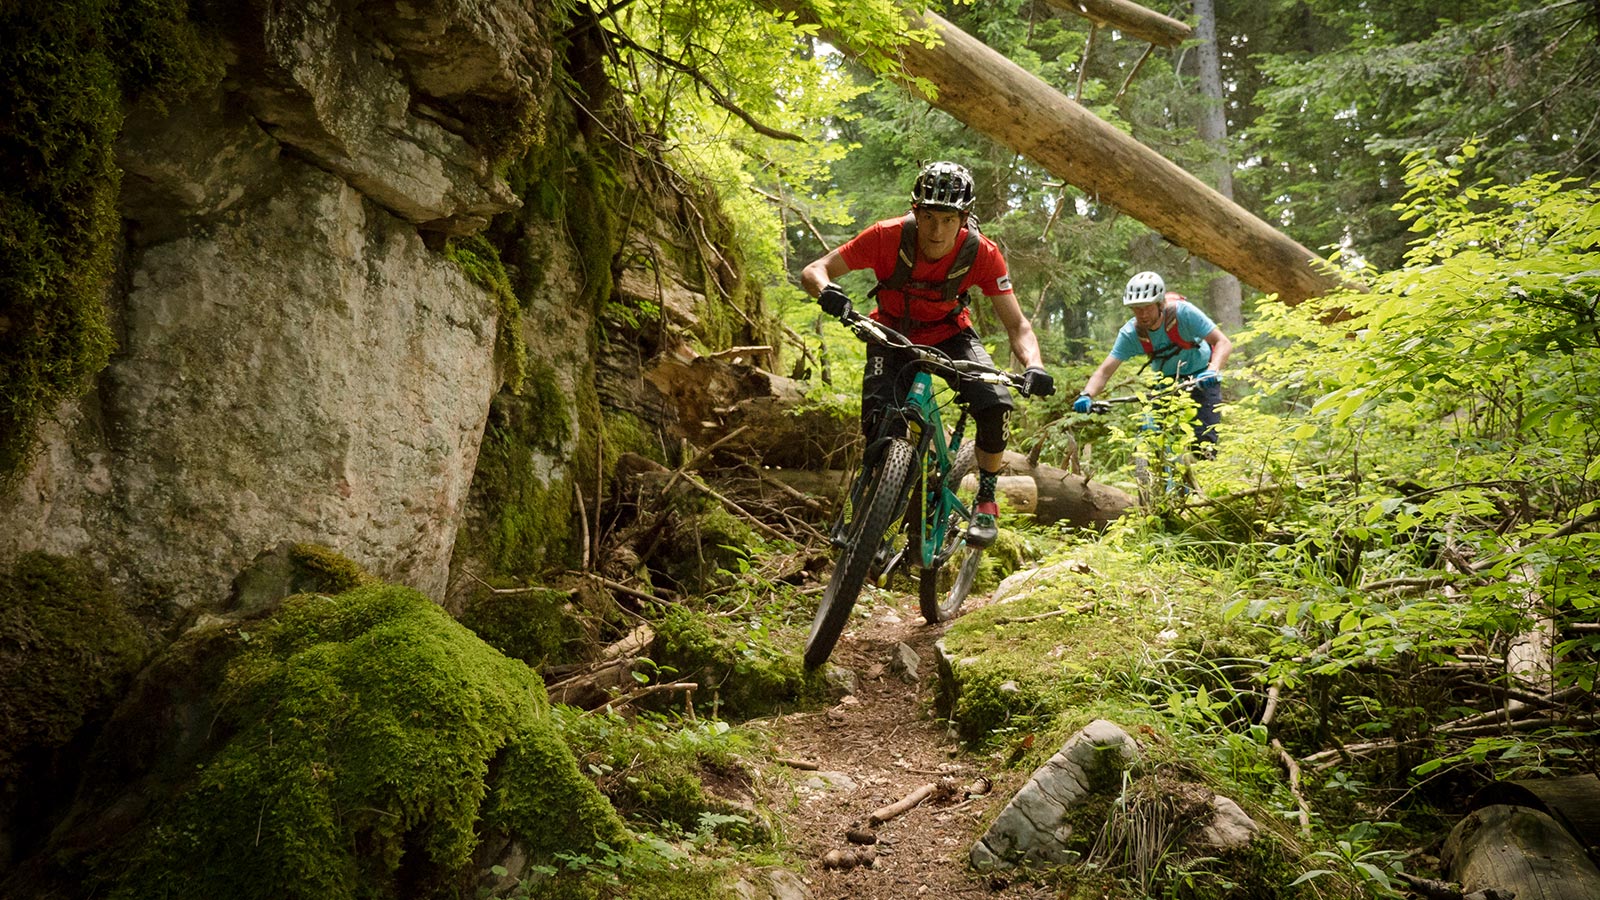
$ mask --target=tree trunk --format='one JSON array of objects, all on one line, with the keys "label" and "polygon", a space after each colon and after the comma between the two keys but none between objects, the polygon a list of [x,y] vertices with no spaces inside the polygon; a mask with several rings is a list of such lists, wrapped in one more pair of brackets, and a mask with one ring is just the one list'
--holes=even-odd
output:
[{"label": "tree trunk", "polygon": [[1068,12],[1088,18],[1097,25],[1109,25],[1126,34],[1165,47],[1176,47],[1190,36],[1191,28],[1182,22],[1126,0],[1047,0],[1051,5]]},{"label": "tree trunk", "polygon": [[[925,79],[938,93],[928,101],[976,130],[1026,156],[1049,171],[1146,224],[1172,241],[1258,288],[1292,303],[1339,288],[1340,280],[1313,267],[1313,254],[1162,156],[1097,117],[1050,86],[932,12],[912,17],[910,27],[938,29],[944,43],[931,49],[913,41],[898,49],[907,77]],[[814,25],[810,13],[787,6],[784,0],[768,0]],[[825,32],[825,39],[848,48],[848,37]]]},{"label": "tree trunk", "polygon": [[1600,873],[1571,834],[1544,812],[1526,807],[1493,804],[1474,811],[1459,822],[1446,841],[1442,857],[1449,879],[1460,882],[1465,893],[1493,889],[1515,893],[1516,900],[1590,900],[1600,896]]},{"label": "tree trunk", "polygon": [[[1048,465],[1030,465],[1025,455],[1008,450],[1005,459],[1005,467],[997,485],[1003,510],[1032,514],[1038,524],[1051,524],[1064,521],[1079,527],[1099,527],[1113,521],[1135,504],[1133,498],[1118,489]],[[766,474],[797,490],[828,501],[840,496],[854,471],[825,470],[772,469]]]},{"label": "tree trunk", "polygon": [[[1226,101],[1222,86],[1214,4],[1212,0],[1194,0],[1194,9],[1197,19],[1199,84],[1205,100],[1198,125],[1199,136],[1206,142],[1212,154],[1214,182],[1218,193],[1229,200],[1233,199],[1232,159],[1227,143]],[[1242,295],[1239,279],[1229,273],[1221,273],[1208,283],[1208,308],[1218,324],[1227,332],[1242,328]]]}]

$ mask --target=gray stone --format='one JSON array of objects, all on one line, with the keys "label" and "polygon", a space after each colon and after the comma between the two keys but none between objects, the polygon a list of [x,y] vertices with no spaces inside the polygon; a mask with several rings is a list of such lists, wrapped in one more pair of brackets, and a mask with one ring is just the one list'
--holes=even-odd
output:
[{"label": "gray stone", "polygon": [[1226,851],[1241,848],[1249,844],[1260,831],[1260,826],[1234,801],[1218,794],[1212,797],[1213,819],[1194,836],[1194,844]]},{"label": "gray stone", "polygon": [[920,660],[916,652],[909,646],[903,642],[897,643],[891,654],[887,665],[889,671],[897,675],[907,682],[916,683],[920,681],[919,670]]},{"label": "gray stone", "polygon": [[1062,822],[1066,811],[1096,793],[1102,793],[1120,787],[1122,773],[1140,760],[1137,742],[1119,727],[1105,720],[1095,720],[1067,741],[1062,749],[1036,771],[995,819],[986,833],[969,851],[969,862],[979,870],[1002,868],[1024,862],[1055,864],[1070,862],[1073,856],[1066,846],[1072,832]]},{"label": "gray stone", "polygon": [[807,788],[817,791],[842,792],[854,792],[857,788],[857,783],[845,773],[833,771],[819,771],[809,776],[804,783]]},{"label": "gray stone", "polygon": [[733,891],[740,900],[812,900],[813,895],[798,874],[782,868],[770,867],[755,871],[748,876],[740,879],[733,885]]}]

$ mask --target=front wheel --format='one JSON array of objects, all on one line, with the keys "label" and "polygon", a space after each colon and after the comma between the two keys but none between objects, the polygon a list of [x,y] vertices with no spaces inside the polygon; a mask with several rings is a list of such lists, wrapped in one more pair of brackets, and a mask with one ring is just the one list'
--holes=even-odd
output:
[{"label": "front wheel", "polygon": [[944,482],[945,486],[958,495],[969,513],[963,516],[958,509],[950,511],[945,521],[940,551],[946,557],[941,565],[922,568],[919,580],[919,607],[925,622],[935,624],[948,620],[961,607],[971,590],[981,564],[983,551],[966,543],[965,534],[975,502],[975,491],[965,491],[960,488],[965,477],[976,470],[974,443],[969,441],[961,445]]},{"label": "front wheel", "polygon": [[809,633],[804,654],[806,669],[817,669],[828,659],[846,623],[884,536],[899,513],[905,486],[913,468],[914,450],[908,442],[896,438],[887,444],[869,476],[871,480],[859,504],[852,511],[845,527],[846,541],[841,548]]}]

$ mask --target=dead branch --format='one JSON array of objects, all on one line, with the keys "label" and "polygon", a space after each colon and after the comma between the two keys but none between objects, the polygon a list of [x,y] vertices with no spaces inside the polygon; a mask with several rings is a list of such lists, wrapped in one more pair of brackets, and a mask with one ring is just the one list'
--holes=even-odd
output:
[{"label": "dead branch", "polygon": [[754,345],[733,347],[703,355],[707,358],[719,358],[742,355],[748,355],[760,352],[771,352],[774,348],[769,345]]},{"label": "dead branch", "polygon": [[816,762],[805,760],[789,758],[775,758],[774,762],[788,767],[806,771],[816,771],[820,770],[820,765]]},{"label": "dead branch", "polygon": [[994,620],[993,624],[997,625],[1023,623],[1038,621],[1068,614],[1076,614],[1081,615],[1092,611],[1096,605],[1092,603],[1087,603],[1072,609],[1060,609],[1033,615],[1013,617],[1000,617]]},{"label": "dead branch", "polygon": [[1295,800],[1302,834],[1306,836],[1310,835],[1311,828],[1309,810],[1300,788],[1301,772],[1299,765],[1277,738],[1272,738],[1270,745],[1277,753],[1289,776],[1289,786],[1291,793]]},{"label": "dead branch", "polygon": [[828,511],[822,504],[812,497],[772,476],[764,470],[751,463],[747,463],[746,468],[755,473],[762,482],[779,489],[783,493],[801,503],[813,511],[825,515]]},{"label": "dead branch", "polygon": [[666,55],[627,39],[617,32],[612,32],[611,37],[620,43],[644,54],[664,66],[687,75],[705,88],[715,104],[737,116],[756,132],[774,139],[805,143],[804,137],[767,126],[730,100],[696,68],[685,64]]},{"label": "dead branch", "polygon": [[868,820],[871,825],[876,826],[881,825],[911,810],[920,804],[935,792],[937,785],[933,783],[928,783],[918,788],[897,802],[881,808],[871,813]]},{"label": "dead branch", "polygon": [[1270,726],[1275,717],[1280,698],[1282,684],[1281,680],[1268,687],[1266,703],[1259,724],[1265,727]]},{"label": "dead branch", "polygon": [[716,500],[731,512],[747,520],[760,531],[779,541],[789,541],[788,537],[784,535],[747,511],[737,503],[711,488],[693,476],[685,473],[684,478],[687,482],[710,497]]},{"label": "dead branch", "polygon": [[[645,697],[660,693],[691,692],[699,689],[700,685],[696,682],[673,682],[646,686],[628,694],[606,702],[602,708],[608,711],[612,711],[616,708],[628,705]],[[595,711],[590,709],[586,714]]]}]

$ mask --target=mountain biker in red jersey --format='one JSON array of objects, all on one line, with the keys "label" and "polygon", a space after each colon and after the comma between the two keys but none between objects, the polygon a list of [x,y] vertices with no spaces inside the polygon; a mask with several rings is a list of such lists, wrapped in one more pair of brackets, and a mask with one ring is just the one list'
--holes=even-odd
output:
[{"label": "mountain biker in red jersey", "polygon": [[[869,295],[878,304],[870,317],[904,334],[915,343],[934,347],[953,358],[993,365],[972,326],[968,305],[974,286],[989,298],[1008,335],[1013,354],[1025,367],[1025,392],[1043,397],[1054,392],[1053,378],[1043,368],[1037,339],[1014,294],[1004,258],[995,243],[979,233],[970,213],[974,197],[974,181],[966,168],[948,161],[925,165],[913,184],[910,214],[874,224],[843,245],[804,267],[800,284],[830,316],[841,317],[852,307],[846,293],[834,280],[850,271],[871,268],[879,281]],[[975,447],[979,481],[973,518],[967,536],[969,545],[987,547],[997,538],[996,484],[1008,438],[1007,418],[1014,405],[1008,388],[964,381],[959,387],[976,425]],[[876,433],[878,417],[900,406],[910,380],[895,381],[908,359],[894,349],[870,344],[862,385],[862,429],[869,438]]]}]

